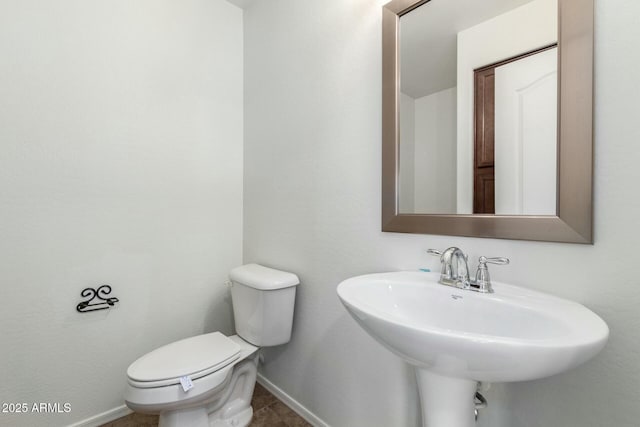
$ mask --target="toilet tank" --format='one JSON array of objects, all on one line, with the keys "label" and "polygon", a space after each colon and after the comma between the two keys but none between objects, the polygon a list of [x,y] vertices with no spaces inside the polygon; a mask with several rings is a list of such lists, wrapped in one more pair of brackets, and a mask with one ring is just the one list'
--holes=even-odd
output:
[{"label": "toilet tank", "polygon": [[289,342],[291,335],[296,287],[299,283],[299,279],[295,274],[269,268],[256,264],[248,264],[236,268],[231,271],[229,276],[232,283],[231,291],[236,333],[245,340],[256,346],[275,346]]}]

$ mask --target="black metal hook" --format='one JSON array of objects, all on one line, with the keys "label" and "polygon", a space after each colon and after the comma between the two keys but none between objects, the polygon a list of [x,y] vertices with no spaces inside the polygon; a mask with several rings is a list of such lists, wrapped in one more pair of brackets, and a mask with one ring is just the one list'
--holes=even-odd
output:
[{"label": "black metal hook", "polygon": [[119,299],[115,297],[108,297],[112,290],[111,286],[107,285],[102,285],[96,289],[92,288],[86,288],[81,292],[81,296],[88,298],[88,299],[79,303],[76,308],[78,312],[87,312],[108,309],[114,307],[116,302],[119,302]]}]

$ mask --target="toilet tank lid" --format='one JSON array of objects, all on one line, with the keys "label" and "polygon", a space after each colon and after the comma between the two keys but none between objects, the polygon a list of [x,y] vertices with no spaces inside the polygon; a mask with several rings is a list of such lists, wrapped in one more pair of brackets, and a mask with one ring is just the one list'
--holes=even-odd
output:
[{"label": "toilet tank lid", "polygon": [[285,288],[298,285],[300,283],[298,278],[295,274],[262,266],[257,264],[248,264],[232,269],[229,275],[230,279],[234,282],[260,290],[273,290]]}]

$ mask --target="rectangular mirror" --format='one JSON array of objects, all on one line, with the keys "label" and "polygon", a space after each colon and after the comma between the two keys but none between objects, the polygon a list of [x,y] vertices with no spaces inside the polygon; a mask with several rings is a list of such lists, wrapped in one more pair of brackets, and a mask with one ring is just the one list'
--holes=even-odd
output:
[{"label": "rectangular mirror", "polygon": [[426,0],[420,1],[394,0],[383,7],[383,231],[387,231],[586,243],[592,243],[592,115],[593,0]]}]

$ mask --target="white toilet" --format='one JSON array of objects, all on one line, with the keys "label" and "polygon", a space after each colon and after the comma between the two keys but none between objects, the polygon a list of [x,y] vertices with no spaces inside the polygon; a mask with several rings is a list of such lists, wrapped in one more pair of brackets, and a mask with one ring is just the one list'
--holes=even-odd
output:
[{"label": "white toilet", "polygon": [[273,269],[254,264],[249,264],[234,269],[230,272],[232,301],[237,335],[229,337],[217,332],[192,337],[163,346],[141,357],[131,364],[127,371],[128,381],[125,393],[125,400],[128,407],[136,412],[160,414],[159,427],[244,427],[250,423],[253,413],[250,404],[256,379],[259,347],[285,344],[290,340],[296,287],[299,283],[298,277],[294,274]]}]

